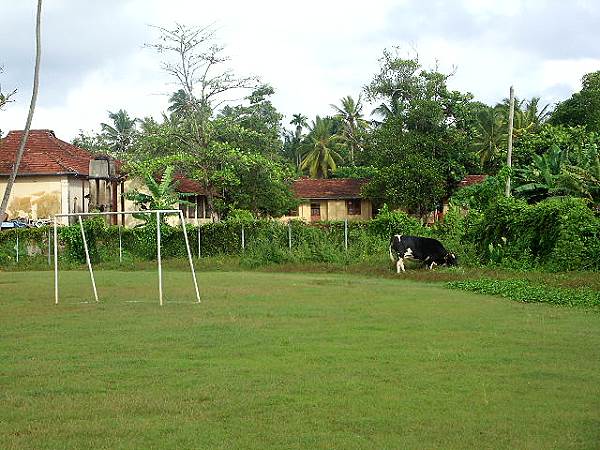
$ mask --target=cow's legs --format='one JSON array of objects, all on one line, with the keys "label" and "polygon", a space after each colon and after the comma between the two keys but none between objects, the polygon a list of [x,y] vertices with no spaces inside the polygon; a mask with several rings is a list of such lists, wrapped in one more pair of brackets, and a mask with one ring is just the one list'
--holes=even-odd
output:
[{"label": "cow's legs", "polygon": [[436,265],[435,261],[432,261],[428,268],[430,269],[428,270],[432,270],[435,265]]},{"label": "cow's legs", "polygon": [[402,270],[402,272],[405,272],[405,266],[404,268],[403,258],[399,257],[397,263],[396,262],[397,273],[400,273],[400,270]]}]

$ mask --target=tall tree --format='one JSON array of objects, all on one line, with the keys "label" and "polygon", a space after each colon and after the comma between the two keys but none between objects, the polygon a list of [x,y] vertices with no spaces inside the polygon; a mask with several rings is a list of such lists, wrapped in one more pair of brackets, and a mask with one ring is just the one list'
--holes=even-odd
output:
[{"label": "tall tree", "polygon": [[16,156],[15,161],[11,175],[8,180],[2,201],[0,205],[0,222],[6,219],[6,210],[12,189],[18,172],[19,166],[23,156],[35,109],[39,86],[39,77],[41,58],[41,22],[42,0],[38,0],[36,18],[36,54],[34,72],[33,88],[29,111],[25,126]]},{"label": "tall tree", "polygon": [[336,134],[334,129],[335,123],[333,119],[329,118],[322,118],[317,116],[304,143],[305,151],[301,166],[301,170],[308,170],[310,176],[314,178],[327,178],[331,171],[336,171],[337,163],[343,159],[339,153],[340,141],[340,136]]},{"label": "tall tree", "polygon": [[489,107],[478,112],[475,127],[475,134],[472,140],[472,147],[479,157],[482,168],[487,171],[495,171],[500,160],[502,150],[505,149],[507,133],[506,128],[506,123],[503,112],[497,107]]},{"label": "tall tree", "polygon": [[369,124],[364,118],[362,112],[363,107],[360,94],[356,102],[351,96],[343,97],[340,105],[330,105],[336,111],[336,116],[342,120],[344,125],[342,136],[350,151],[350,161],[351,165],[355,165],[354,155],[362,150],[362,142],[363,134]]},{"label": "tall tree", "polygon": [[582,81],[582,88],[580,92],[575,93],[568,99],[558,104],[551,116],[550,122],[555,125],[561,125],[575,126],[579,125],[584,126],[590,131],[600,132],[600,71],[596,71],[583,76]]},{"label": "tall tree", "polygon": [[137,119],[130,117],[127,112],[121,109],[117,112],[109,112],[109,118],[113,121],[112,125],[105,123],[101,123],[101,129],[106,143],[115,156],[121,157],[125,155],[132,145],[136,131],[136,125]]}]

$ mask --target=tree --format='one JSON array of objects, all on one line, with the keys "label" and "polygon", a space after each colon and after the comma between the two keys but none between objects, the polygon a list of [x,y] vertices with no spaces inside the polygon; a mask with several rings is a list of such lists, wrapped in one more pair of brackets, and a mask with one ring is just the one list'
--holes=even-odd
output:
[{"label": "tree", "polygon": [[447,81],[454,73],[445,74],[438,71],[437,67],[432,70],[422,69],[417,57],[406,59],[399,57],[397,50],[385,50],[381,59],[379,71],[364,89],[368,100],[375,102],[382,102],[382,106],[376,110],[385,119],[370,135],[365,148],[365,160],[381,169],[396,163],[409,155],[438,160],[442,175],[446,181],[446,192],[450,193],[467,171],[478,166],[470,147],[470,139],[473,132],[473,119],[472,94],[448,90]]},{"label": "tree", "polygon": [[109,118],[112,120],[113,124],[101,123],[101,128],[104,140],[113,154],[118,157],[123,157],[132,146],[136,131],[136,125],[137,119],[129,117],[128,113],[122,109],[117,112],[109,112]]},{"label": "tree", "polygon": [[228,210],[241,209],[251,211],[255,216],[280,217],[298,204],[291,190],[291,185],[296,173],[288,167],[260,154],[245,154],[241,155],[235,163],[234,169],[238,182],[229,187],[226,192],[226,200],[228,204]]},{"label": "tree", "polygon": [[72,140],[72,144],[78,147],[85,149],[91,153],[96,154],[105,154],[110,153],[111,149],[104,135],[102,134],[87,133],[80,129],[78,135]]},{"label": "tree", "polygon": [[335,171],[337,162],[341,162],[342,158],[338,152],[339,148],[340,138],[334,131],[335,123],[331,118],[322,118],[317,116],[304,143],[305,151],[301,166],[301,170],[308,170],[310,176],[314,178],[327,178],[330,171]]},{"label": "tree", "polygon": [[[12,102],[11,97],[12,97],[16,94],[17,90],[16,89],[10,92],[4,93],[2,91],[2,87],[0,83],[0,110],[8,103]],[[4,72],[4,70],[2,66],[0,66],[0,74]]]},{"label": "tree", "polygon": [[582,81],[582,88],[580,92],[574,94],[568,99],[558,104],[551,116],[550,122],[555,125],[561,125],[575,126],[579,125],[584,126],[590,131],[600,132],[600,71],[596,71],[583,76]]},{"label": "tree", "polygon": [[273,157],[279,154],[282,146],[281,136],[281,122],[283,115],[279,113],[270,100],[275,91],[270,85],[261,85],[252,91],[245,99],[249,105],[224,106],[217,118],[223,120],[215,121],[215,139],[232,144],[246,152],[256,152]]},{"label": "tree", "polygon": [[285,130],[284,135],[283,155],[293,162],[297,168],[300,168],[302,160],[302,149],[303,129],[309,126],[307,122],[308,118],[302,114],[293,114],[293,118],[290,122],[291,125],[295,125],[295,130],[292,132]]},{"label": "tree", "polygon": [[507,127],[503,112],[498,107],[488,107],[478,113],[475,128],[475,133],[472,140],[472,147],[479,157],[481,165],[484,170],[490,171],[497,168],[500,161],[502,151],[505,149],[507,138]]},{"label": "tree", "polygon": [[34,72],[33,88],[29,111],[24,129],[16,156],[15,161],[11,175],[8,180],[0,207],[0,223],[6,219],[6,210],[10,196],[24,152],[35,109],[39,86],[39,77],[41,57],[41,22],[42,0],[38,0],[36,18],[36,54]]},{"label": "tree", "polygon": [[[143,210],[160,210],[173,209],[176,205],[189,203],[184,199],[188,196],[177,191],[177,183],[174,177],[175,166],[167,166],[162,173],[160,181],[155,180],[156,172],[152,166],[146,166],[142,164],[130,166],[131,173],[142,178],[149,194],[136,189],[126,193],[126,198],[134,202]],[[136,214],[135,217],[151,223],[156,219],[152,216],[147,214]],[[165,219],[164,214],[161,218]]]},{"label": "tree", "polygon": [[439,164],[433,159],[417,155],[408,155],[402,160],[379,169],[379,171],[363,189],[363,193],[380,205],[384,203],[393,208],[402,208],[410,214],[414,214],[422,218],[435,209],[440,203],[445,194],[445,181]]},{"label": "tree", "polygon": [[351,96],[341,98],[341,106],[333,105],[330,106],[336,111],[336,116],[342,120],[344,124],[342,135],[343,140],[347,145],[350,151],[350,161],[351,165],[355,165],[354,155],[362,150],[362,137],[364,132],[368,126],[368,122],[363,118],[362,111],[363,107],[361,103],[361,95],[356,102]]},{"label": "tree", "polygon": [[522,197],[531,202],[536,202],[552,196],[570,196],[587,198],[594,201],[600,201],[600,160],[597,146],[587,146],[587,153],[578,165],[570,163],[568,154],[556,145],[554,143],[543,155],[534,154],[532,164],[523,168],[515,169],[515,176],[516,180],[515,195]]},{"label": "tree", "polygon": [[231,170],[231,160],[238,156],[240,151],[228,142],[220,141],[214,133],[220,128],[211,120],[214,110],[227,101],[230,93],[257,87],[258,81],[256,77],[237,77],[231,70],[223,68],[229,58],[223,55],[223,47],[214,43],[214,31],[209,27],[190,27],[183,25],[177,25],[172,29],[156,27],[160,34],[158,42],[145,45],[155,50],[163,56],[162,68],[176,80],[182,93],[178,93],[175,99],[181,104],[188,104],[190,108],[177,108],[178,116],[175,121],[163,118],[163,123],[158,126],[148,123],[152,133],[148,133],[138,147],[139,152],[149,157],[155,157],[157,153],[169,151],[178,156],[180,168],[186,175],[200,183],[206,192],[208,209],[212,215],[215,211],[215,195],[227,186],[228,182],[233,176]]}]

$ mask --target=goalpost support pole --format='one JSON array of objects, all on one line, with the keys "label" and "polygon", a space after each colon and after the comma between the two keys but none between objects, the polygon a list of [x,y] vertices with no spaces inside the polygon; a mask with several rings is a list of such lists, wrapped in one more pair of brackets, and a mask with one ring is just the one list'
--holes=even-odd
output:
[{"label": "goalpost support pole", "polygon": [[198,288],[192,256],[188,238],[184,215],[181,210],[179,214],[181,223],[184,236],[187,254],[192,275],[196,295],[197,303],[201,302]]},{"label": "goalpost support pole", "polygon": [[82,220],[81,215],[78,215],[78,219],[82,236],[87,264],[89,271],[92,283],[95,300],[97,302],[99,302],[95,281],[90,259],[89,250],[87,244],[85,233]]},{"label": "goalpost support pole", "polygon": [[[56,214],[53,219],[54,249],[54,282],[55,304],[59,304],[58,283],[58,217],[77,217],[79,222],[86,256],[86,260],[90,274],[96,302],[99,302],[96,286],[83,224],[82,216],[119,215],[144,213],[139,211],[123,211],[119,212],[97,212]],[[159,292],[159,296],[160,306],[163,306],[162,268],[161,247],[161,231],[160,224],[161,214],[178,214],[182,220],[182,228],[183,228],[187,252],[195,288],[197,303],[200,303],[199,291],[190,248],[188,236],[183,217],[183,213],[179,210],[153,210],[145,212],[150,214],[155,213],[157,224],[157,249]],[[120,261],[122,256],[122,243],[120,238]]]},{"label": "goalpost support pole", "polygon": [[161,252],[161,242],[160,219],[160,212],[158,211],[156,212],[157,230],[157,252],[158,268],[159,290],[159,300],[160,306],[163,306],[163,298],[162,279],[162,275]]},{"label": "goalpost support pole", "polygon": [[57,233],[57,219],[55,215],[54,220],[53,228],[54,246],[54,271],[55,293],[55,304],[58,304],[58,256]]}]

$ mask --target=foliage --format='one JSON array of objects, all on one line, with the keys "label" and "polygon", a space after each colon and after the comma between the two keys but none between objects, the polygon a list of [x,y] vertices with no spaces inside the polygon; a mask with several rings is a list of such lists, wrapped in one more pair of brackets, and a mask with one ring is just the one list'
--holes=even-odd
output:
[{"label": "foliage", "polygon": [[550,119],[551,123],[556,125],[583,126],[589,131],[600,132],[600,71],[585,74],[582,79],[582,88],[580,92],[575,93],[568,99],[558,104],[553,113]]},{"label": "foliage", "polygon": [[310,176],[314,178],[327,178],[330,172],[336,171],[337,163],[343,159],[339,152],[341,144],[340,136],[335,133],[336,122],[329,118],[322,118],[317,116],[304,142],[304,156],[301,165],[301,170],[307,170]]},{"label": "foliage", "polygon": [[278,217],[283,215],[293,208],[297,207],[298,203],[291,190],[291,184],[295,176],[294,170],[258,153],[254,154],[240,154],[238,158],[234,163],[234,171],[238,182],[229,186],[224,196],[229,208],[250,210],[255,216],[265,216]]},{"label": "foliage", "polygon": [[539,266],[552,270],[598,270],[600,266],[600,220],[586,204],[584,200],[571,198],[551,198],[532,205],[515,198],[498,197],[493,201],[483,207],[481,211],[470,211],[455,222],[462,233],[460,240],[474,246],[481,262],[498,264],[505,267],[528,268]]},{"label": "foliage", "polygon": [[386,167],[380,168],[371,181],[362,189],[365,196],[374,200],[377,204],[386,203],[394,208],[402,208],[421,217],[433,210],[440,204],[445,192],[445,181],[439,164],[433,159],[416,155],[409,155]]},{"label": "foliage", "polygon": [[476,292],[489,295],[495,295],[521,302],[528,303],[548,303],[561,306],[595,308],[600,308],[600,292],[584,288],[580,289],[569,289],[554,287],[532,283],[526,280],[507,280],[479,279],[481,280],[459,281],[448,282],[448,287],[455,289],[459,289]]},{"label": "foliage", "polygon": [[378,173],[378,169],[373,166],[337,166],[335,171],[332,174],[332,178],[354,178],[359,179],[372,178]]},{"label": "foliage", "polygon": [[536,154],[532,155],[532,164],[524,168],[515,170],[515,194],[524,198],[531,202],[539,201],[544,198],[555,196],[566,196],[581,197],[600,202],[600,161],[598,149],[595,145],[587,147],[588,154],[586,159],[581,158],[581,166],[570,164],[567,151],[562,150],[556,145],[552,145],[548,151],[541,155]]},{"label": "foliage", "polygon": [[101,123],[103,141],[114,157],[122,158],[127,153],[132,146],[136,135],[136,127],[137,119],[129,117],[128,113],[121,108],[118,112],[109,112],[109,117],[112,121],[112,125],[105,123]]},{"label": "foliage", "polygon": [[[148,190],[149,194],[136,189],[126,193],[126,198],[132,201],[143,210],[162,210],[178,208],[180,204],[189,204],[185,199],[188,194],[177,192],[177,182],[174,177],[175,168],[172,166],[167,166],[164,170],[159,181],[156,180],[156,171],[144,170],[138,174],[142,176],[145,186]],[[148,214],[135,214],[134,217],[149,222],[155,221],[154,217]],[[167,220],[163,214],[162,221]]]},{"label": "foliage", "polygon": [[356,101],[350,96],[342,98],[340,106],[331,104],[336,113],[336,117],[343,121],[343,129],[341,136],[348,148],[351,165],[355,165],[355,155],[358,155],[362,150],[364,137],[369,125],[368,121],[363,118],[362,110],[363,106],[361,102],[361,95]]}]

